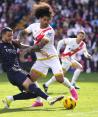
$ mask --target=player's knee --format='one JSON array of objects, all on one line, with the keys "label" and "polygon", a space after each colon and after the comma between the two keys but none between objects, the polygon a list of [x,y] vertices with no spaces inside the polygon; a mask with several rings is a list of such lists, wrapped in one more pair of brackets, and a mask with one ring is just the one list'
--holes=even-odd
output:
[{"label": "player's knee", "polygon": [[62,73],[61,75],[55,76],[57,82],[62,83],[64,82],[64,79]]},{"label": "player's knee", "polygon": [[31,86],[32,82],[28,77],[23,83],[22,86],[27,90],[29,86],[30,84]]},{"label": "player's knee", "polygon": [[36,75],[32,73],[30,73],[30,80],[31,78],[32,82],[35,82],[37,79]]},{"label": "player's knee", "polygon": [[40,74],[35,71],[32,70],[30,73],[31,80],[34,82],[38,80],[41,76]]},{"label": "player's knee", "polygon": [[34,77],[32,73],[30,73],[30,77],[33,82],[34,78]]},{"label": "player's knee", "polygon": [[67,69],[63,68],[62,67],[63,71],[64,75],[67,71]]}]

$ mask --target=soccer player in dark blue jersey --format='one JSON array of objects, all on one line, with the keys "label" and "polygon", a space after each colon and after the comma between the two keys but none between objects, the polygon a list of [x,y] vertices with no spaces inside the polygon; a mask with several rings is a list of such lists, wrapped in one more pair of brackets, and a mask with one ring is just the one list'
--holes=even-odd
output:
[{"label": "soccer player in dark blue jersey", "polygon": [[0,51],[0,59],[1,59],[3,64],[6,69],[7,76],[9,81],[10,81],[10,83],[18,87],[21,91],[22,92],[18,94],[13,96],[9,96],[4,99],[3,102],[4,103],[6,108],[8,108],[10,105],[12,101],[19,100],[23,100],[27,99],[36,98],[38,96],[39,96],[48,101],[50,103],[48,104],[53,104],[58,101],[62,99],[63,97],[64,96],[59,96],[55,98],[52,98],[43,92],[40,88],[36,86],[36,84],[31,81],[29,74],[22,70],[19,64],[17,53],[17,48],[24,48],[30,51],[37,51],[36,48],[35,46],[31,46],[33,47],[26,45],[22,44],[17,40],[13,40],[13,30],[11,28],[7,27],[6,27],[2,29],[1,34]]}]

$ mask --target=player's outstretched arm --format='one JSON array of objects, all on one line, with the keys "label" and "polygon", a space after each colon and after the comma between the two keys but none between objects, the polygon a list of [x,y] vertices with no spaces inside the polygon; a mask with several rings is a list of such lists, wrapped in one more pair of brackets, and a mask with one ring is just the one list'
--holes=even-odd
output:
[{"label": "player's outstretched arm", "polygon": [[89,59],[92,59],[92,57],[88,52],[87,48],[85,46],[84,51],[84,56]]},{"label": "player's outstretched arm", "polygon": [[31,50],[32,52],[36,52],[41,51],[41,49],[50,41],[44,38],[40,41],[40,42],[34,45],[33,45]]},{"label": "player's outstretched arm", "polygon": [[41,50],[49,41],[48,40],[43,38],[38,44],[35,44],[32,46],[27,45],[20,43],[20,48],[23,49],[27,49],[27,52],[41,52]]},{"label": "player's outstretched arm", "polygon": [[59,41],[57,45],[57,52],[59,56],[60,54],[60,49],[61,49],[64,44],[65,46],[65,42],[63,38],[62,40]]},{"label": "player's outstretched arm", "polygon": [[25,29],[21,31],[20,31],[17,37],[20,41],[24,40],[28,34],[29,35],[31,32],[29,30]]},{"label": "player's outstretched arm", "polygon": [[18,39],[16,39],[12,41],[14,45],[18,48],[22,49],[26,49],[30,48],[30,45],[28,45],[21,43],[22,42]]}]

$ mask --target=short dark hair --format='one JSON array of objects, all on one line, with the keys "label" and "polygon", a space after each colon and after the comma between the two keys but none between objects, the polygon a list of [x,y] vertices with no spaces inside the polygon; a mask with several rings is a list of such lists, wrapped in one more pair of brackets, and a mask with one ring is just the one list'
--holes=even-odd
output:
[{"label": "short dark hair", "polygon": [[35,17],[38,19],[43,17],[46,16],[50,18],[51,18],[52,14],[51,10],[50,12],[50,7],[47,5],[38,5],[36,9],[35,10]]},{"label": "short dark hair", "polygon": [[13,30],[9,27],[4,27],[1,31],[1,38],[2,36],[2,35],[6,33],[7,32],[12,32]]},{"label": "short dark hair", "polygon": [[9,27],[5,27],[1,30],[1,34],[3,34],[7,32],[12,32],[13,30]]}]

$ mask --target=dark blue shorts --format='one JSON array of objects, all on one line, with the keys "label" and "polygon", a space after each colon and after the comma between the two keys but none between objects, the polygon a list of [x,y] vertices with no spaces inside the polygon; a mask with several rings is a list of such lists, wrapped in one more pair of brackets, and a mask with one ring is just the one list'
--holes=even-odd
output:
[{"label": "dark blue shorts", "polygon": [[20,69],[16,71],[15,70],[11,70],[8,72],[7,73],[8,78],[11,83],[12,84],[16,86],[22,91],[23,89],[23,85],[22,87],[23,82],[27,79],[28,76],[29,78],[29,74],[24,71],[25,70]]}]

